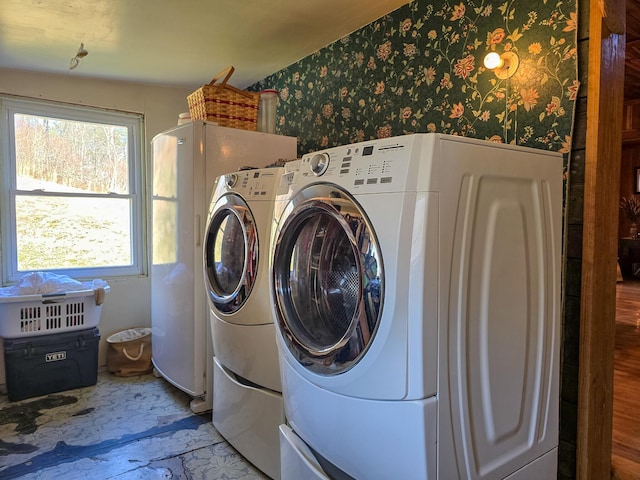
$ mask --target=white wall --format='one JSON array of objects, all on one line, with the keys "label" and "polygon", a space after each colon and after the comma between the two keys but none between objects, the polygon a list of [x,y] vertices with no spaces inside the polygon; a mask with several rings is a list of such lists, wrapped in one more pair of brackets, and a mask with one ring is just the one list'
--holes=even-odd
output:
[{"label": "white wall", "polygon": [[[0,69],[0,93],[71,103],[81,105],[94,106],[139,113],[143,113],[145,118],[145,147],[147,171],[150,171],[151,154],[150,143],[153,137],[164,130],[176,125],[179,113],[188,111],[186,97],[192,90],[178,88],[81,78],[72,72],[65,75],[51,75],[39,73]],[[135,326],[150,326],[150,278],[146,276],[134,278],[105,279],[110,284],[111,290],[104,303],[99,327],[102,337],[100,344],[100,365],[106,365],[106,346],[105,339],[112,333]],[[5,384],[4,356],[0,354],[0,384]],[[146,197],[150,198],[150,178],[146,177]],[[151,211],[147,208],[147,217]]]}]

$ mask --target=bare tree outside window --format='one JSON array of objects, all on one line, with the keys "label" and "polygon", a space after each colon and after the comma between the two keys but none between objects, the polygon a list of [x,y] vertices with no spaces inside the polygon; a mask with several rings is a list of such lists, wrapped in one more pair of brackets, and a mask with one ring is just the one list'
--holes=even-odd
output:
[{"label": "bare tree outside window", "polygon": [[142,224],[139,212],[139,198],[135,172],[135,149],[131,146],[140,142],[132,137],[131,122],[113,122],[113,113],[104,121],[94,121],[74,118],[66,112],[62,116],[28,113],[18,105],[15,109],[3,108],[8,124],[11,163],[3,162],[4,172],[11,171],[10,194],[11,211],[3,210],[3,225],[10,218],[11,239],[3,236],[3,243],[15,244],[15,255],[9,255],[8,261],[12,262],[16,274],[39,270],[88,271],[103,269],[129,270],[138,269],[140,249],[136,249],[136,240],[141,238],[136,222]]}]

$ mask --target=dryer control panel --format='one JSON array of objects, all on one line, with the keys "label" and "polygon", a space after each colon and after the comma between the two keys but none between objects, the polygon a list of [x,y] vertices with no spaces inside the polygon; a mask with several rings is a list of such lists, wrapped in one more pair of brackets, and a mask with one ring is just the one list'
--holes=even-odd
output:
[{"label": "dryer control panel", "polygon": [[272,199],[275,193],[277,185],[280,180],[282,173],[282,168],[266,168],[264,169],[243,170],[227,174],[221,177],[218,184],[223,183],[227,192],[233,192],[239,194],[247,199],[256,200],[262,199],[267,200]]},{"label": "dryer control panel", "polygon": [[378,193],[383,192],[406,190],[411,164],[411,159],[419,155],[422,143],[421,135],[408,135],[401,137],[374,140],[357,144],[336,147],[319,152],[313,152],[303,157],[299,174],[308,181],[319,180],[339,184],[351,190],[356,190],[362,193],[369,191]]}]

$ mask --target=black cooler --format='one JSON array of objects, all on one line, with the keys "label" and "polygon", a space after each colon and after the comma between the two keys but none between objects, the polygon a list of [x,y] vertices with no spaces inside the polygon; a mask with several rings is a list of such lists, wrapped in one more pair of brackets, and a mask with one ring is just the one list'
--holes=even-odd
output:
[{"label": "black cooler", "polygon": [[100,336],[98,328],[73,331],[61,333],[12,339],[4,338],[4,353],[8,398],[12,401],[93,385],[97,383],[98,348]]}]

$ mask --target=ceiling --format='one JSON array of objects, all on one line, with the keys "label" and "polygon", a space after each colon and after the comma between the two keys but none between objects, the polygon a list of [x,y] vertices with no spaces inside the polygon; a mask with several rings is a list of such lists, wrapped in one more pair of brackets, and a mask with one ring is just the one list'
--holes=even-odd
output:
[{"label": "ceiling", "polygon": [[[409,2],[409,0],[86,0],[1,0],[0,5],[0,68],[7,68],[195,88],[210,81],[214,75],[231,64],[236,69],[230,83],[241,89],[283,68]],[[75,69],[69,70],[70,62],[82,43],[88,52]]]},{"label": "ceiling", "polygon": [[[0,68],[6,68],[194,88],[210,81],[214,75],[232,64],[236,69],[231,81],[234,86],[244,88],[285,67],[405,4],[411,0],[68,0],[1,0],[0,5]],[[640,0],[627,0],[627,17],[625,99],[640,99]],[[68,66],[82,43],[89,53],[72,71]]]}]

